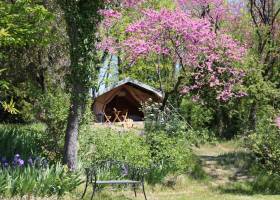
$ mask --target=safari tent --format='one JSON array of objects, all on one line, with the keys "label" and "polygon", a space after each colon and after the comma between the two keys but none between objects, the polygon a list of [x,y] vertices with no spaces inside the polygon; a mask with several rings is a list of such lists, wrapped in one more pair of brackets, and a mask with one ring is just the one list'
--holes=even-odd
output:
[{"label": "safari tent", "polygon": [[[163,95],[161,92],[152,87],[148,85],[133,79],[127,78],[118,82],[112,86],[107,88],[100,92],[95,95],[94,103],[93,108],[94,112],[97,117],[98,122],[104,121],[104,116],[114,116],[114,110],[117,110],[122,113],[127,113],[127,117],[135,121],[142,121],[144,116],[140,110],[141,106],[141,102],[146,102],[149,98],[156,102],[162,101]],[[113,120],[113,117],[110,118]]]}]

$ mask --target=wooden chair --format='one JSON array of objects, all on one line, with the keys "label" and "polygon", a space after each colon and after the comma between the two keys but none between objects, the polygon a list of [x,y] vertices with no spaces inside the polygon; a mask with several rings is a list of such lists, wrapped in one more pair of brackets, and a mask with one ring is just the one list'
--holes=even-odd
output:
[{"label": "wooden chair", "polygon": [[114,113],[115,117],[113,121],[114,124],[118,119],[118,122],[121,122],[120,115],[121,111],[119,111],[115,108],[113,108]]},{"label": "wooden chair", "polygon": [[128,110],[125,110],[124,112],[125,114],[120,117],[122,117],[122,121],[125,122],[128,118]]},{"label": "wooden chair", "polygon": [[110,118],[111,120],[111,116],[109,116],[105,114],[104,113],[105,119],[105,123],[111,123]]}]

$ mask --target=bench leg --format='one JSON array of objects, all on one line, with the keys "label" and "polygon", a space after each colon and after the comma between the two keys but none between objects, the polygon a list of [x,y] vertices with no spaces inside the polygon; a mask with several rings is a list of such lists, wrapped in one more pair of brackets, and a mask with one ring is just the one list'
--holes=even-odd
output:
[{"label": "bench leg", "polygon": [[95,195],[97,186],[96,183],[93,183],[93,189],[91,197],[91,200],[92,200],[94,195]]},{"label": "bench leg", "polygon": [[85,188],[82,195],[81,199],[83,199],[86,193],[88,185],[88,181],[87,180]]},{"label": "bench leg", "polygon": [[136,185],[134,184],[133,183],[133,188],[135,197],[137,197],[136,189]]},{"label": "bench leg", "polygon": [[145,193],[144,180],[142,183],[142,188],[145,199],[146,200],[147,200],[146,193]]},{"label": "bench leg", "polygon": [[87,174],[86,179],[86,185],[83,193],[81,199],[83,199],[86,193],[89,181],[89,177]]}]

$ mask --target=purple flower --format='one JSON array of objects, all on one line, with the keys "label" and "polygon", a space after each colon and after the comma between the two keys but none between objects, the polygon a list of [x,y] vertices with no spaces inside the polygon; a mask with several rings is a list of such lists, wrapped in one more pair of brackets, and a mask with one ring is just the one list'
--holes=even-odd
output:
[{"label": "purple flower", "polygon": [[24,160],[20,159],[19,158],[17,163],[19,167],[20,165],[20,167],[24,165]]},{"label": "purple flower", "polygon": [[19,154],[16,154],[14,157],[13,162],[12,162],[14,166],[19,166],[20,167],[24,165],[24,160],[21,159]]},{"label": "purple flower", "polygon": [[29,157],[29,160],[28,158],[27,163],[31,166],[33,166],[33,161],[31,157]]}]

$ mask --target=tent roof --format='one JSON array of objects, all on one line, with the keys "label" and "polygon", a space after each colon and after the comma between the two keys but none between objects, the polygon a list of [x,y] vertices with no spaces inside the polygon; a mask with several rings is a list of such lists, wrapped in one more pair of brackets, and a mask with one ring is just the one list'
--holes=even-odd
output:
[{"label": "tent roof", "polygon": [[109,87],[108,87],[103,90],[98,92],[95,97],[96,98],[107,93],[116,88],[126,84],[130,84],[136,86],[153,93],[157,95],[159,98],[163,98],[163,93],[160,91],[148,85],[138,81],[134,79],[128,78],[126,78],[122,80]]}]

